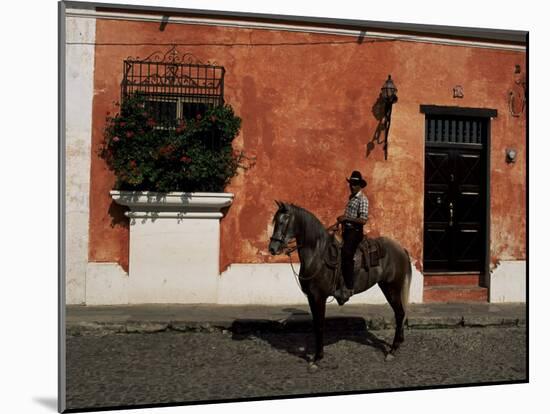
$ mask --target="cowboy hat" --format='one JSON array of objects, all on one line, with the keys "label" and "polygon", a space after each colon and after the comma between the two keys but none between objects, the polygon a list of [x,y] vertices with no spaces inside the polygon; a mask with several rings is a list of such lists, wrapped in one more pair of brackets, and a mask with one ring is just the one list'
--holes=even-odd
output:
[{"label": "cowboy hat", "polygon": [[363,178],[360,172],[358,171],[353,171],[349,179],[347,177],[346,179],[349,183],[355,185],[360,185],[362,189],[363,188],[367,186],[367,183]]}]

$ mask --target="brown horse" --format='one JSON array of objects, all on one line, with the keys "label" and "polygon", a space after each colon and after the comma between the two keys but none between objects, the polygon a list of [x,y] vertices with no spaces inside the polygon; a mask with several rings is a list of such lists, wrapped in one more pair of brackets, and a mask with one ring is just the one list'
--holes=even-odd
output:
[{"label": "brown horse", "polygon": [[[300,262],[299,280],[302,291],[307,296],[313,320],[316,347],[313,364],[323,359],[323,336],[327,297],[334,296],[336,288],[343,282],[339,270],[337,251],[340,247],[338,242],[312,213],[300,207],[290,204],[277,202],[278,208],[273,220],[274,228],[268,249],[272,255],[282,254],[290,240],[295,238]],[[380,259],[379,266],[372,267],[367,271],[359,266],[355,265],[354,292],[359,293],[365,291],[377,283],[394,311],[396,324],[395,336],[390,351],[385,357],[390,360],[404,339],[404,326],[412,271],[408,252],[392,239],[381,237],[377,239],[387,254]]]}]

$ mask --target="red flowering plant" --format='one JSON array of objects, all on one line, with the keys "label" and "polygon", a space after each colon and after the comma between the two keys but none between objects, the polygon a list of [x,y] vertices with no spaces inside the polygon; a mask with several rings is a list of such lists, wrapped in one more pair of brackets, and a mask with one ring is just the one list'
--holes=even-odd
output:
[{"label": "red flowering plant", "polygon": [[201,116],[179,120],[176,125],[165,126],[158,123],[147,109],[144,98],[138,94],[125,98],[120,107],[120,112],[112,117],[108,115],[105,131],[105,139],[101,154],[117,178],[115,189],[122,190],[166,192],[174,191],[193,192],[222,192],[240,166],[246,168],[242,163],[246,158],[242,152],[233,152],[232,142],[239,132],[241,121],[229,105],[213,107]]}]

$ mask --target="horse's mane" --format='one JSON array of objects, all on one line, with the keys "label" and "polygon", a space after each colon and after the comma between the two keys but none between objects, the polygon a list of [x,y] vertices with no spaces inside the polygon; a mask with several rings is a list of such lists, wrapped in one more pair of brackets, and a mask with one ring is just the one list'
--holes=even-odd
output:
[{"label": "horse's mane", "polygon": [[304,245],[312,246],[326,238],[328,234],[324,226],[314,214],[303,208],[294,204],[287,204],[287,206],[296,218],[296,223],[300,225],[302,233],[301,237],[304,242]]}]

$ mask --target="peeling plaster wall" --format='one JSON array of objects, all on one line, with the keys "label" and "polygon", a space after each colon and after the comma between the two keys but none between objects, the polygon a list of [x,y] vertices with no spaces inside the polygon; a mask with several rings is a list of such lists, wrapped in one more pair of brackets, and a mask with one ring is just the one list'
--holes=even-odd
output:
[{"label": "peeling plaster wall", "polygon": [[66,96],[66,125],[65,136],[66,168],[65,172],[66,180],[66,237],[65,241],[66,255],[66,304],[77,304],[85,302],[86,272],[88,260],[89,214],[89,202],[90,180],[92,108],[94,75],[93,71],[94,63],[95,19],[68,17],[66,21]]},{"label": "peeling plaster wall", "polygon": [[[526,254],[526,158],[525,117],[515,118],[504,115],[492,122],[491,181],[491,269],[495,268],[499,261],[508,260],[526,260]],[[505,160],[505,153],[507,148],[514,148],[518,151],[517,162],[508,164]]]},{"label": "peeling plaster wall", "polygon": [[[157,50],[168,50],[170,44],[178,44],[182,53],[191,53],[203,61],[214,61],[226,68],[225,99],[243,119],[242,129],[233,146],[256,158],[255,166],[234,178],[227,190],[236,194],[234,203],[221,223],[221,272],[233,264],[284,263],[286,258],[269,256],[267,249],[271,220],[276,208],[274,199],[293,202],[311,211],[329,226],[342,212],[349,193],[345,179],[353,169],[361,170],[369,184],[365,191],[370,201],[370,217],[367,228],[371,236],[383,235],[395,238],[409,251],[418,271],[422,271],[424,166],[424,115],[419,112],[420,105],[440,105],[498,109],[498,117],[491,122],[491,258],[525,259],[525,115],[513,119],[508,112],[508,92],[513,86],[515,64],[525,67],[525,52],[389,40],[373,40],[331,35],[168,23],[162,32],[159,23],[97,20],[93,116],[90,260],[96,262],[116,262],[126,269],[128,265],[128,227],[121,208],[108,197],[115,179],[95,151],[100,147],[107,112],[115,112],[122,78],[122,62],[129,56],[145,57]],[[399,101],[394,105],[387,162],[380,144],[367,145],[373,140],[378,122],[375,105],[382,85],[390,72],[398,89]],[[504,149],[511,146],[519,151],[519,159],[514,165],[506,164]],[[464,99],[454,99],[452,90],[457,84],[463,87]]]}]

